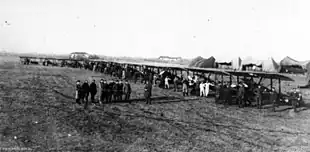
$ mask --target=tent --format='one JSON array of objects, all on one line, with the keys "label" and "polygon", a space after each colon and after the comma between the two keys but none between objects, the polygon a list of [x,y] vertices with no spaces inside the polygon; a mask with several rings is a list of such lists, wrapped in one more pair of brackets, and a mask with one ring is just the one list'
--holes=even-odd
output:
[{"label": "tent", "polygon": [[308,61],[301,61],[299,62],[303,69],[306,69],[307,64],[310,62],[310,60],[306,60]]},{"label": "tent", "polygon": [[262,63],[262,71],[269,72],[279,72],[280,68],[279,64],[278,63],[274,61],[274,59],[270,57],[271,58],[266,59],[268,60],[263,60]]},{"label": "tent", "polygon": [[207,59],[203,59],[198,62],[197,63],[196,65],[195,63],[195,67],[204,68],[214,68],[215,66],[215,59],[212,55],[211,57]]},{"label": "tent", "polygon": [[240,57],[232,59],[231,64],[232,69],[237,70],[241,70],[242,61]]},{"label": "tent", "polygon": [[295,60],[290,57],[286,56],[285,58],[280,61],[280,65],[283,66],[301,66],[301,63],[296,60]]},{"label": "tent", "polygon": [[291,58],[291,57],[286,56],[285,58],[280,61],[280,65],[281,67],[280,72],[287,73],[302,73],[306,72],[304,70],[306,67],[306,62],[300,62]]},{"label": "tent", "polygon": [[205,59],[203,57],[199,56],[195,58],[190,62],[191,63],[187,66],[192,67],[198,62],[203,59]]},{"label": "tent", "polygon": [[255,59],[251,57],[249,57],[245,58],[243,61],[242,59],[241,69],[244,70],[256,70],[256,67],[261,68],[262,66],[262,61],[260,60]]},{"label": "tent", "polygon": [[248,57],[243,60],[242,61],[242,66],[253,66],[253,65],[257,66],[261,66],[262,65],[262,61],[260,60],[255,59],[251,57]]}]

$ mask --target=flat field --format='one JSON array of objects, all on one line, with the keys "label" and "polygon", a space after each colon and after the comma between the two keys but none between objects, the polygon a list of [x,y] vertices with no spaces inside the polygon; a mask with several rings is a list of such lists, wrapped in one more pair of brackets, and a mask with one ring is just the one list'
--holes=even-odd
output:
[{"label": "flat field", "polygon": [[110,77],[97,73],[78,69],[55,67],[46,67],[39,65],[21,65],[17,57],[0,57],[0,150],[7,150],[21,148],[28,148],[34,151],[117,151],[133,152],[148,151],[162,151],[181,152],[196,151],[200,152],[213,151],[223,152],[246,151],[306,151],[310,149],[309,121],[310,112],[307,107],[299,108],[299,112],[295,113],[289,108],[278,108],[276,112],[271,112],[271,109],[239,108],[235,106],[226,106],[219,104],[215,104],[213,98],[182,97],[181,93],[154,88],[153,93],[155,99],[153,105],[146,105],[143,101],[143,84],[132,84],[133,90],[132,98],[137,99],[132,104],[126,103],[120,103],[106,104],[102,106],[92,106],[86,111],[74,103],[74,95],[75,83],[77,79],[84,80],[101,79],[99,78],[111,79]]}]

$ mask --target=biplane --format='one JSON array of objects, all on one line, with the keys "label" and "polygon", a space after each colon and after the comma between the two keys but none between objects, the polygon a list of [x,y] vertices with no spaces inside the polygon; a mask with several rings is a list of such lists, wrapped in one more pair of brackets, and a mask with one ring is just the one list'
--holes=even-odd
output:
[{"label": "biplane", "polygon": [[[292,79],[284,75],[276,73],[253,71],[230,70],[228,69],[204,68],[188,67],[188,66],[173,64],[164,63],[144,62],[117,61],[97,59],[90,59],[88,61],[94,64],[97,64],[101,63],[107,65],[118,66],[124,69],[131,68],[141,72],[142,73],[146,69],[150,71],[154,74],[159,75],[165,72],[170,74],[170,76],[181,78],[184,75],[190,76],[190,75],[194,76],[198,76],[205,79],[210,81],[211,83],[217,81],[221,82],[221,85],[224,85],[225,80],[229,85],[237,84],[242,81],[246,83],[253,82],[256,84],[262,85],[264,89],[263,96],[263,100],[268,101],[268,92],[273,88],[275,83],[274,81],[278,81],[278,101],[289,103],[290,97],[281,93],[281,81],[295,81]],[[21,61],[29,60],[40,61],[45,60],[49,60],[60,65],[58,62],[70,64],[71,63],[72,65],[77,62],[83,62],[83,61],[68,59],[44,58],[28,57],[24,57],[20,56]],[[269,79],[269,85],[266,85],[266,79]],[[214,88],[210,87],[211,90],[214,90]],[[236,93],[236,90],[232,91]]]},{"label": "biplane", "polygon": [[[287,103],[291,104],[290,100],[288,100],[292,98],[291,97],[282,93],[281,86],[282,88],[281,82],[284,81],[294,81],[293,79],[284,75],[277,73],[266,72],[254,71],[242,71],[224,70],[227,72],[231,74],[231,76],[235,77],[236,82],[239,83],[240,79],[249,86],[253,87],[254,86],[250,86],[254,84],[262,86],[263,90],[262,91],[262,99],[265,104],[268,104],[269,102],[270,93],[272,89],[277,90],[277,101],[281,103]],[[275,88],[275,84],[274,80],[278,82],[278,88]],[[230,85],[232,81],[232,77],[230,77]],[[269,84],[265,81],[263,80],[269,80]]]}]

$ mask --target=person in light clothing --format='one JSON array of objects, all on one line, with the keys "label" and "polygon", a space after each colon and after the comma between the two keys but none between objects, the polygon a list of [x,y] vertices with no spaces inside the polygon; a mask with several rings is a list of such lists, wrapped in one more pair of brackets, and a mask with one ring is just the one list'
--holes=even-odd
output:
[{"label": "person in light clothing", "polygon": [[165,88],[168,89],[169,89],[169,80],[171,79],[167,76],[165,79]]},{"label": "person in light clothing", "polygon": [[205,83],[201,82],[199,85],[200,91],[200,95],[201,97],[205,96]]},{"label": "person in light clothing", "polygon": [[214,86],[208,81],[206,81],[205,86],[205,97],[207,97],[209,93],[210,87],[210,85]]}]

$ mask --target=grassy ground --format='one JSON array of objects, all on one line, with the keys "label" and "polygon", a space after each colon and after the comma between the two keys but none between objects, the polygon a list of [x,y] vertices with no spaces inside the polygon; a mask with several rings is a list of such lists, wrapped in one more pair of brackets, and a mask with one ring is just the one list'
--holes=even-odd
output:
[{"label": "grassy ground", "polygon": [[217,151],[221,152],[226,151],[230,152],[237,151],[307,151],[310,147],[310,131],[308,131],[310,111],[305,108],[300,108],[298,113],[279,107],[277,112],[273,112],[269,109],[260,110],[253,108],[240,109],[235,106],[226,106],[214,104],[214,100],[210,98],[182,97],[180,93],[154,88],[153,92],[155,100],[153,105],[147,105],[142,102],[143,88],[142,84],[133,84],[133,98],[138,100],[132,104],[124,103],[107,104],[103,106],[92,106],[86,111],[74,104],[74,85],[76,80],[110,78],[100,74],[77,69],[28,65],[20,65],[17,58],[12,57],[8,58],[1,57],[0,62],[0,122],[0,149],[11,147],[27,147],[37,151],[49,151],[53,150],[70,151],[125,151],[129,152],[150,151]]}]

